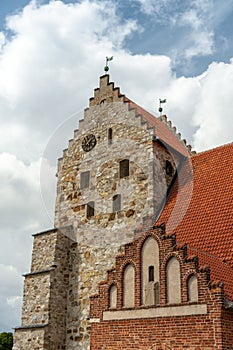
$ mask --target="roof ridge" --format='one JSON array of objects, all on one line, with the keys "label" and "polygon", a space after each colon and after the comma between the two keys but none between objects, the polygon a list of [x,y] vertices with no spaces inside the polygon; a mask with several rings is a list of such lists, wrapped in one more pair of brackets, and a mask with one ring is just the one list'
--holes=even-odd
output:
[{"label": "roof ridge", "polygon": [[157,118],[162,121],[176,136],[184,145],[193,156],[194,154],[195,156],[196,152],[195,150],[192,150],[192,146],[189,144],[187,144],[187,140],[183,138],[180,132],[177,132],[177,127],[171,123],[173,122],[167,118],[167,115],[161,115],[161,116]]},{"label": "roof ridge", "polygon": [[177,132],[177,127],[173,125],[171,121],[169,120],[168,119],[166,115],[163,115],[159,117],[156,116],[147,110],[137,104],[133,101],[127,97],[125,97],[124,102],[128,102],[135,106],[141,116],[145,118],[143,119],[147,119],[145,114],[141,113],[140,114],[140,109],[143,113],[144,112],[156,120],[161,121],[164,125],[168,127],[168,128],[182,145],[183,145],[188,152],[192,155],[196,154],[196,151],[192,150],[192,147],[189,143],[187,146],[187,141],[186,139],[182,139],[181,133],[179,132]]},{"label": "roof ridge", "polygon": [[227,143],[222,145],[216,146],[216,147],[201,151],[202,152],[196,152],[196,154],[193,154],[193,157],[195,157],[209,153],[210,153],[219,149],[225,148],[225,147],[233,145],[233,142],[229,142]]}]

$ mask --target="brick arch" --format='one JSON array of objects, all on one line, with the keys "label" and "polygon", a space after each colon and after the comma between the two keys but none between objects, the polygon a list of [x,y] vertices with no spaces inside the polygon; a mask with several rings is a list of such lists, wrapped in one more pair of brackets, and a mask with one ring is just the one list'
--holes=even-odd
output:
[{"label": "brick arch", "polygon": [[192,302],[197,302],[198,300],[198,275],[197,277],[196,273],[190,273],[186,278],[187,297],[187,301]]},{"label": "brick arch", "polygon": [[181,264],[180,259],[176,258],[178,257],[174,255],[172,256],[170,256],[170,257],[167,261],[165,269],[166,275],[166,302],[169,304],[174,304],[181,303],[181,296],[182,292],[181,287]]},{"label": "brick arch", "polygon": [[177,251],[172,251],[174,252],[170,252],[164,256],[163,260],[161,264],[161,269],[166,269],[167,264],[169,260],[173,257],[177,259],[182,267],[183,263],[184,264],[183,258],[180,255]]},{"label": "brick arch", "polygon": [[120,273],[123,274],[124,272],[124,271],[128,265],[133,265],[133,266],[135,270],[136,271],[137,271],[137,267],[135,261],[132,259],[126,258],[122,263],[119,270],[120,270]]},{"label": "brick arch", "polygon": [[[108,306],[111,310],[112,309],[117,307],[117,299],[118,295],[117,295],[119,291],[119,288],[118,288],[116,283],[111,283],[108,289]],[[111,295],[111,293],[113,289],[114,287],[116,291],[116,295]]]},{"label": "brick arch", "polygon": [[135,285],[136,269],[134,264],[130,263],[126,264],[125,264],[123,269],[122,270],[122,306],[128,308],[136,307],[135,306]]},{"label": "brick arch", "polygon": [[138,248],[140,252],[142,248],[142,247],[147,239],[150,237],[154,238],[157,242],[159,246],[159,249],[163,248],[162,247],[162,243],[160,238],[159,235],[156,234],[152,232],[149,233],[145,234],[144,234],[142,238],[140,239],[140,243],[138,244]]},{"label": "brick arch", "polygon": [[[160,286],[160,247],[158,242],[154,235],[149,235],[143,240],[143,244],[141,244],[140,256],[141,260],[141,265],[140,263],[141,269],[141,305],[155,305],[155,299],[157,300],[159,298],[155,298],[155,293],[154,286],[157,282]],[[153,272],[150,277],[150,268],[153,268]]]}]

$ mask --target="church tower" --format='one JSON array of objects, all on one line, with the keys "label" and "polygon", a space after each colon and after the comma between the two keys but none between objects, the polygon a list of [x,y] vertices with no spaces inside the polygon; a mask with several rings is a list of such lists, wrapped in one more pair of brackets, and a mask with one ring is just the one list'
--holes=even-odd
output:
[{"label": "church tower", "polygon": [[106,278],[106,272],[114,266],[116,256],[125,252],[123,245],[133,240],[155,222],[165,203],[171,187],[177,177],[179,167],[191,151],[164,116],[157,118],[139,107],[120,92],[109,79],[109,75],[100,76],[100,83],[89,103],[89,107],[84,112],[84,119],[79,122],[79,128],[74,132],[74,136],[58,162],[57,194],[56,201],[54,229],[34,235],[31,272],[25,276],[22,326],[16,329],[14,350],[24,349],[69,350],[77,349],[88,350],[90,346],[90,296],[98,292],[98,283]]}]

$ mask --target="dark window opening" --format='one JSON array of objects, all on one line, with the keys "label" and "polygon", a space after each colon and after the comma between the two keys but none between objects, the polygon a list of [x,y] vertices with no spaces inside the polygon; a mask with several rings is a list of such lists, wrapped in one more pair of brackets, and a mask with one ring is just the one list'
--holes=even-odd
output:
[{"label": "dark window opening", "polygon": [[90,176],[90,171],[84,171],[86,172],[82,172],[80,176],[80,189],[82,189],[89,188]]},{"label": "dark window opening", "polygon": [[107,99],[104,99],[100,101],[100,106],[103,106],[105,104],[106,100]]},{"label": "dark window opening", "polygon": [[119,194],[115,195],[113,197],[113,212],[116,212],[121,210],[121,195]]},{"label": "dark window opening", "polygon": [[166,161],[166,173],[169,177],[170,176],[173,174],[173,168],[171,163],[167,160]]},{"label": "dark window opening", "polygon": [[113,140],[113,133],[112,128],[109,128],[108,131],[108,144],[111,145]]},{"label": "dark window opening", "polygon": [[93,215],[94,217],[94,201],[91,201],[87,203],[86,216],[88,218],[92,217]]},{"label": "dark window opening", "polygon": [[149,282],[154,281],[154,266],[149,266],[148,271]]},{"label": "dark window opening", "polygon": [[125,160],[120,161],[120,178],[123,178],[129,176],[129,160],[127,159],[123,159]]}]

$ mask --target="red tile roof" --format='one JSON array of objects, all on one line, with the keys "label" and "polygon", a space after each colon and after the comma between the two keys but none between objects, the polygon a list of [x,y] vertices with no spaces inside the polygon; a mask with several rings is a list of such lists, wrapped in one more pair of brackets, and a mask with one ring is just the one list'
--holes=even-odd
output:
[{"label": "red tile roof", "polygon": [[183,155],[188,156],[189,152],[185,146],[182,140],[180,140],[173,130],[170,128],[162,121],[161,120],[139,106],[132,101],[125,97],[125,101],[130,103],[130,108],[134,108],[136,109],[138,114],[142,116],[142,121],[147,122],[149,127],[153,127],[155,130],[155,136],[163,143],[167,146],[169,146]]},{"label": "red tile roof", "polygon": [[147,122],[149,126],[155,128],[155,136],[167,146],[188,157],[178,176],[176,183],[157,223],[158,224],[165,223],[167,234],[176,234],[177,242],[180,245],[187,244],[190,255],[196,254],[199,259],[199,266],[209,265],[211,272],[211,280],[224,282],[224,289],[227,297],[233,301],[233,162],[233,144],[229,144],[224,146],[201,153],[191,157],[187,149],[171,128],[163,122],[127,98],[131,108],[135,108],[142,117],[143,121]]},{"label": "red tile roof", "polygon": [[233,143],[198,154],[187,159],[182,169],[178,175],[178,179],[157,223],[166,223],[166,234],[176,234],[178,244],[187,244],[192,255],[196,251],[201,265],[208,264],[211,269],[211,280],[216,279],[224,282],[227,296],[233,300],[233,161]]},{"label": "red tile roof", "polygon": [[[194,156],[190,156],[190,151],[171,127],[127,98],[125,95],[121,95],[119,88],[114,88],[118,90],[119,97],[123,97],[125,103],[129,103],[130,108],[136,109],[136,113],[142,117],[142,121],[147,122],[149,127],[153,127],[155,131],[155,136],[167,147],[179,152],[183,156],[187,157],[184,165],[178,175],[177,180],[157,223],[157,224],[166,223],[166,233],[171,234],[175,233],[178,245],[187,244],[189,255],[198,255],[199,261],[199,266],[208,265],[211,270],[211,281],[224,281],[226,296],[233,301],[233,166],[232,162],[233,156],[233,144],[231,144],[198,154]],[[106,82],[109,84],[109,77]]]}]

